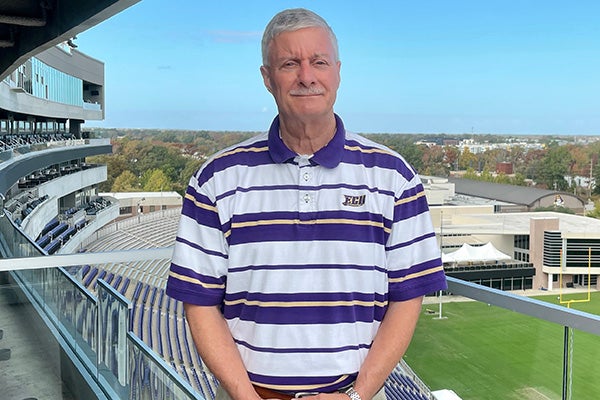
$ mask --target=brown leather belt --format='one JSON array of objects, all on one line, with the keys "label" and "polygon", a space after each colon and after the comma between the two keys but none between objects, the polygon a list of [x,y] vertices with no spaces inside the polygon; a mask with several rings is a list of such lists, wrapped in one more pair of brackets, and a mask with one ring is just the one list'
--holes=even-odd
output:
[{"label": "brown leather belt", "polygon": [[[303,392],[294,395],[287,393],[280,392],[275,390],[255,385],[253,386],[258,395],[263,399],[270,399],[289,400],[294,399],[298,397],[302,397]],[[305,395],[309,395],[316,394],[316,392],[306,392]]]}]

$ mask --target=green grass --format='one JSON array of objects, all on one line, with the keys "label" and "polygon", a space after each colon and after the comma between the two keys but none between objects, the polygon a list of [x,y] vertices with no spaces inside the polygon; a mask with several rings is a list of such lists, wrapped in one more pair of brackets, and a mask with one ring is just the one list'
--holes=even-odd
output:
[{"label": "green grass", "polygon": [[[564,330],[562,326],[493,306],[477,302],[443,303],[443,315],[447,319],[435,319],[435,315],[426,314],[425,309],[438,311],[438,304],[425,306],[412,342],[404,359],[426,384],[433,390],[452,389],[464,400],[492,400],[507,399],[532,400],[561,399],[562,387]],[[573,338],[573,375],[572,398],[585,400],[600,398],[600,337],[575,330]],[[572,303],[571,308],[600,315],[600,293],[592,293],[591,303]],[[556,294],[538,298],[553,303],[559,303]],[[582,299],[588,297],[586,293],[571,296],[570,298]]]}]

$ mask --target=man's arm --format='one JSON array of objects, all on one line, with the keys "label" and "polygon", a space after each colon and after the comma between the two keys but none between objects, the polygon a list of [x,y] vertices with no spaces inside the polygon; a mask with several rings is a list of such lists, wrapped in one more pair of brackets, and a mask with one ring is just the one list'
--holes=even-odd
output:
[{"label": "man's arm", "polygon": [[363,400],[371,399],[381,388],[390,374],[404,355],[410,343],[420,314],[423,296],[400,302],[391,302],[365,360],[360,369],[354,388],[361,396]]},{"label": "man's arm", "polygon": [[[354,388],[363,400],[370,400],[383,386],[385,381],[403,356],[411,340],[420,314],[423,296],[409,300],[398,302],[391,302],[365,360],[360,369]],[[348,400],[347,394],[333,394],[319,395],[318,398],[326,398],[331,400],[335,397],[341,400]]]},{"label": "man's arm", "polygon": [[186,303],[184,307],[186,316],[195,345],[202,359],[233,400],[256,400],[260,398],[253,388],[242,360],[225,320],[217,306],[199,306]]}]

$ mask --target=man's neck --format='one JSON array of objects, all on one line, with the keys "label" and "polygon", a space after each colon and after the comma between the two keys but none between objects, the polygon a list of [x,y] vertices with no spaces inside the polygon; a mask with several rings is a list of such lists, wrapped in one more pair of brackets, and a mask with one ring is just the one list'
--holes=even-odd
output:
[{"label": "man's neck", "polygon": [[332,113],[331,116],[317,120],[302,121],[285,119],[280,116],[280,134],[283,141],[289,149],[298,154],[302,154],[306,155],[313,154],[328,144],[331,139],[335,136],[336,128],[336,122],[335,117]]}]

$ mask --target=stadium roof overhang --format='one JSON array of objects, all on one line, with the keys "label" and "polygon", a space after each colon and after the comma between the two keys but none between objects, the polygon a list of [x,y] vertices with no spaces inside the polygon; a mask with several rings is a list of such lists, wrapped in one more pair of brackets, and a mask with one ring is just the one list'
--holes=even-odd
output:
[{"label": "stadium roof overhang", "polygon": [[0,81],[4,78],[29,58],[61,42],[65,42],[84,31],[140,1],[141,0],[0,0]]},{"label": "stadium roof overhang", "polygon": [[69,146],[61,148],[52,149],[42,152],[31,152],[15,158],[4,163],[0,171],[0,194],[4,195],[20,178],[51,165],[64,163],[76,159],[84,159],[85,157],[104,154],[110,154],[112,151],[112,145],[101,142],[78,146]]}]

